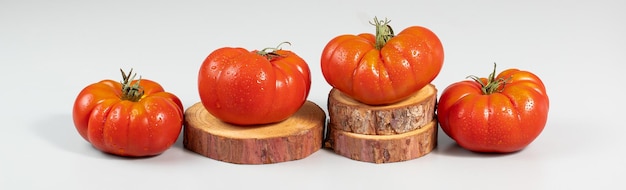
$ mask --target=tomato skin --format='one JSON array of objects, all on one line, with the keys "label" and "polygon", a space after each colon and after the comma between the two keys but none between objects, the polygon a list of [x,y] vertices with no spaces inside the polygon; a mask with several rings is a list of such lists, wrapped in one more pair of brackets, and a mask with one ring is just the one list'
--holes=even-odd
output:
[{"label": "tomato skin", "polygon": [[[549,101],[544,84],[535,74],[517,69],[508,69],[500,73],[496,78],[508,79],[505,85],[499,87],[500,91],[490,94],[483,94],[481,84],[475,81],[462,81],[451,84],[444,90],[440,98],[437,109],[437,116],[442,130],[462,147],[472,151],[481,152],[490,152],[507,153],[521,150],[531,143],[543,130],[547,121],[549,106]],[[487,78],[481,78],[481,82],[486,83]]]},{"label": "tomato skin", "polygon": [[391,104],[403,100],[430,83],[439,73],[443,64],[444,55],[442,43],[432,31],[424,27],[418,26],[413,26],[403,30],[388,41],[380,50],[376,49],[376,40],[374,34],[364,33],[357,35],[340,35],[329,41],[322,52],[321,61],[322,72],[327,82],[333,87],[363,103],[373,105]]},{"label": "tomato skin", "polygon": [[199,70],[198,87],[200,98],[203,105],[211,114],[225,122],[240,125],[252,125],[273,123],[285,120],[296,112],[306,101],[310,90],[311,80],[309,67],[303,59],[291,51],[285,50],[276,50],[274,56],[270,57],[259,55],[259,50],[249,51],[243,48],[223,47],[214,51],[207,56]]},{"label": "tomato skin", "polygon": [[[73,107],[73,118],[76,129],[82,137],[96,148],[104,152],[122,156],[136,157],[151,156],[161,154],[175,143],[181,131],[183,122],[183,106],[179,98],[172,94],[163,90],[162,86],[155,82],[147,79],[140,79],[140,85],[144,90],[143,96],[136,102],[122,99],[122,84],[112,80],[104,80],[87,86],[78,94]],[[137,83],[137,80],[131,82]]]}]

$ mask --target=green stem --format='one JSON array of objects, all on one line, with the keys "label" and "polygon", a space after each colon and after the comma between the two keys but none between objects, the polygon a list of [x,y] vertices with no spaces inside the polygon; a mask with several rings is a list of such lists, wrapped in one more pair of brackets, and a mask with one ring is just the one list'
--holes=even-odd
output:
[{"label": "green stem", "polygon": [[290,42],[282,42],[275,47],[271,47],[265,48],[259,51],[256,53],[267,58],[265,59],[271,60],[277,57],[281,57],[283,55],[278,54],[277,51],[282,49],[279,47],[282,46],[284,44],[292,45],[291,44]]},{"label": "green stem", "polygon": [[369,22],[376,27],[376,34],[375,38],[376,42],[375,43],[375,47],[377,50],[381,50],[389,40],[395,36],[395,35],[392,28],[389,24],[390,20],[385,19],[384,21],[380,21],[375,17],[373,22]]},{"label": "green stem", "polygon": [[497,92],[501,92],[505,85],[509,82],[510,78],[506,79],[502,78],[495,78],[496,74],[496,64],[494,61],[494,66],[493,70],[490,74],[487,79],[487,83],[484,83],[479,77],[472,75],[471,75],[466,78],[470,78],[475,81],[481,85],[481,90],[484,95],[489,95]]},{"label": "green stem", "polygon": [[128,75],[121,69],[120,69],[123,79],[124,80],[120,82],[122,86],[122,95],[121,99],[136,102],[140,100],[144,93],[144,92],[141,86],[139,85],[141,80],[141,75],[139,78],[134,84],[131,84],[135,77],[136,77],[136,73],[132,73],[133,70],[132,67]]}]

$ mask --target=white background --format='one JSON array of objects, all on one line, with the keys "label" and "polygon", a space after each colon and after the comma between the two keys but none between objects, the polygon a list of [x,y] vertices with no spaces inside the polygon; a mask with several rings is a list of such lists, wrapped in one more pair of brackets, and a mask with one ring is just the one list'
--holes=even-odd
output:
[{"label": "white background", "polygon": [[[223,189],[227,187],[239,189],[276,187],[282,189],[373,189],[392,188],[415,189],[624,189],[626,173],[624,110],[624,66],[626,59],[626,1],[618,1],[451,1],[236,1],[64,1],[0,0],[0,85],[0,189],[113,189]],[[373,164],[351,160],[323,149],[302,160],[266,165],[236,165],[210,159],[184,149],[181,137],[174,146],[159,156],[141,159],[130,159],[103,154],[92,147],[78,135],[72,123],[71,112],[73,101],[83,87],[103,79],[119,80],[119,69],[134,69],[144,77],[158,81],[169,91],[179,96],[186,108],[199,101],[197,90],[197,72],[202,61],[212,51],[223,46],[244,47],[251,50],[274,46],[288,40],[294,45],[283,47],[297,53],[307,61],[312,71],[313,83],[309,99],[325,108],[329,87],[320,71],[319,60],[323,48],[329,40],[338,35],[375,31],[368,23],[374,16],[391,19],[395,32],[412,25],[420,25],[430,28],[439,36],[444,46],[445,60],[443,69],[433,82],[440,92],[448,85],[472,74],[485,76],[491,71],[493,62],[497,62],[500,70],[513,67],[532,71],[544,80],[550,99],[549,119],[544,131],[533,143],[521,152],[503,155],[476,154],[462,149],[444,134],[440,132],[437,149],[424,157],[404,162],[385,164]]]}]

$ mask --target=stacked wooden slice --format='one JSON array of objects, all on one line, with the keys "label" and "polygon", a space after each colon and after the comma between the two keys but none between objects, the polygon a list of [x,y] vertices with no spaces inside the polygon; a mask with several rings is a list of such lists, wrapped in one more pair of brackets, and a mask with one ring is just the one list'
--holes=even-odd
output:
[{"label": "stacked wooden slice", "polygon": [[278,123],[264,125],[248,126],[239,126],[225,123],[213,116],[205,109],[201,103],[196,103],[185,111],[185,123],[183,144],[187,149],[210,158],[226,162],[241,164],[265,164],[282,162],[301,159],[306,157],[320,149],[322,146],[323,130],[326,116],[323,110],[317,105],[308,100],[296,113],[286,120]]},{"label": "stacked wooden slice", "polygon": [[417,158],[427,154],[436,147],[437,137],[437,122],[434,118],[437,94],[437,89],[432,85],[428,85],[407,99],[390,105],[380,106],[373,106],[361,103],[353,99],[336,89],[330,90],[328,101],[328,108],[330,120],[324,146],[334,150],[337,154],[359,161],[378,163],[386,163],[404,161]]}]

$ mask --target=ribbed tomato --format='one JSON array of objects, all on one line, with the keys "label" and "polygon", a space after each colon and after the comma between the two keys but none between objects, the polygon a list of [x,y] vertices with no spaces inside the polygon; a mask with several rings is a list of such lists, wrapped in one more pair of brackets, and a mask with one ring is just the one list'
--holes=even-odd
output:
[{"label": "ribbed tomato", "polygon": [[132,70],[127,76],[122,70],[123,81],[104,80],[87,86],[78,94],[73,107],[73,120],[78,133],[96,148],[104,152],[122,156],[151,156],[160,154],[173,145],[180,133],[183,122],[183,107],[181,101],[174,94],[164,91],[161,85],[156,82],[145,79],[133,80]]},{"label": "ribbed tomato", "polygon": [[373,105],[390,104],[403,100],[418,91],[431,82],[439,73],[442,67],[444,58],[443,47],[438,37],[430,30],[421,26],[412,26],[405,29],[396,35],[388,24],[389,20],[379,21],[375,18],[373,23],[376,27],[376,35],[365,33],[357,35],[340,35],[329,41],[322,52],[321,61],[322,72],[327,82],[333,87],[353,98],[363,103]]},{"label": "ribbed tomato", "polygon": [[549,106],[549,101],[545,86],[538,76],[530,72],[517,69],[508,69],[495,76],[495,65],[494,70],[488,78],[471,77],[475,80],[461,81],[450,85],[443,92],[438,103],[437,114],[442,130],[462,147],[477,152],[498,152],[503,153],[519,151],[531,143],[542,131],[547,121]]}]

